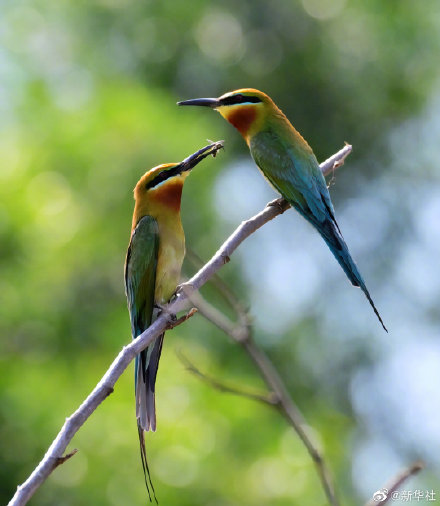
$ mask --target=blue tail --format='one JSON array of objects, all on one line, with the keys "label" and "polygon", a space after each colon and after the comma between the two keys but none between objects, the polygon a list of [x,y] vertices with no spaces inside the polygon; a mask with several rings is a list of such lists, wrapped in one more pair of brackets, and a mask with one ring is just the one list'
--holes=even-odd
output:
[{"label": "blue tail", "polygon": [[327,208],[330,216],[322,222],[315,217],[311,211],[305,213],[302,208],[294,207],[315,227],[322,237],[338,262],[353,285],[361,288],[385,331],[388,332],[386,327],[371,297],[363,279],[354,261],[351,256],[347,246],[343,238],[338,225],[331,210]]}]

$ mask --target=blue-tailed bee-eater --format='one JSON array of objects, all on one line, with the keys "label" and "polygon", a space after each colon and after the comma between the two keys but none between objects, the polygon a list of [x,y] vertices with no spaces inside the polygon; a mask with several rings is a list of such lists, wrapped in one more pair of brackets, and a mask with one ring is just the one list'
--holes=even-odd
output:
[{"label": "blue-tailed bee-eater", "polygon": [[312,149],[268,95],[255,89],[245,88],[226,93],[218,98],[201,98],[177,102],[181,105],[206,106],[216,110],[239,131],[247,143],[255,163],[272,186],[308,221],[317,229],[353,285],[361,288],[367,298],[384,329],[387,330],[358,269],[350,254],[335,218],[334,210],[325,180]]},{"label": "blue-tailed bee-eater", "polygon": [[[160,312],[160,307],[168,301],[174,293],[178,284],[185,252],[185,238],[180,215],[181,198],[184,181],[192,169],[201,161],[209,155],[214,155],[223,145],[218,141],[203,148],[181,162],[160,165],[146,172],[137,183],[134,191],[135,205],[132,223],[131,236],[125,263],[125,286],[133,339],[137,338],[157,317]],[[149,476],[145,447],[144,431],[156,430],[155,389],[156,378],[164,337],[164,333],[136,357],[135,368],[135,387],[136,413],[142,462],[148,491],[147,472]]]}]

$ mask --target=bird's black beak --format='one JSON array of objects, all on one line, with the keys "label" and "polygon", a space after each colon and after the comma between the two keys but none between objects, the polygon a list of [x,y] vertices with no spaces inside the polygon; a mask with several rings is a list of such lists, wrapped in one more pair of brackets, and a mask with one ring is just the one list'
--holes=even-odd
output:
[{"label": "bird's black beak", "polygon": [[184,101],[177,102],[178,105],[201,106],[215,108],[221,106],[220,101],[216,98],[199,98],[197,99],[192,99]]},{"label": "bird's black beak", "polygon": [[188,157],[179,164],[180,172],[190,171],[192,169],[200,162],[205,158],[211,154],[214,158],[218,151],[224,147],[224,141],[217,141],[206,146]]}]

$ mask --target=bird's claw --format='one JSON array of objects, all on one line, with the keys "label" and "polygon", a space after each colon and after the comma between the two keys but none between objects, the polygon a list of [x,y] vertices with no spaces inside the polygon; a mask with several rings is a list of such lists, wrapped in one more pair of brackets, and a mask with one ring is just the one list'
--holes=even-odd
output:
[{"label": "bird's claw", "polygon": [[174,293],[171,297],[169,301],[169,305],[170,304],[174,303],[181,294],[182,293],[182,289],[181,285],[178,285]]},{"label": "bird's claw", "polygon": [[175,315],[168,310],[167,305],[163,305],[156,303],[154,304],[154,308],[157,312],[157,315],[166,314],[170,316],[171,318]]},{"label": "bird's claw", "polygon": [[185,282],[180,285],[177,286],[175,293],[172,299],[173,301],[175,296],[175,298],[177,298],[184,295],[189,298],[190,298],[191,295],[195,290],[194,286],[188,282]]},{"label": "bird's claw", "polygon": [[281,197],[280,197],[268,203],[267,206],[276,207],[278,208],[280,212],[283,212],[287,209],[286,204],[287,204],[285,199]]}]

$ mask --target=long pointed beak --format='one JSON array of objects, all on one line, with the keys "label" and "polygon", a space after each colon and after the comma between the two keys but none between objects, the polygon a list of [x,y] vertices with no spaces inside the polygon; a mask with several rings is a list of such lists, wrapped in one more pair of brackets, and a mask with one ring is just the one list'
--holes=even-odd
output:
[{"label": "long pointed beak", "polygon": [[179,164],[180,172],[190,171],[192,169],[200,162],[205,158],[211,154],[214,158],[218,151],[224,147],[224,141],[217,141],[206,146],[188,157]]},{"label": "long pointed beak", "polygon": [[192,99],[184,101],[177,102],[178,106],[179,105],[202,106],[214,108],[220,106],[220,101],[216,98],[199,98],[195,99]]}]

